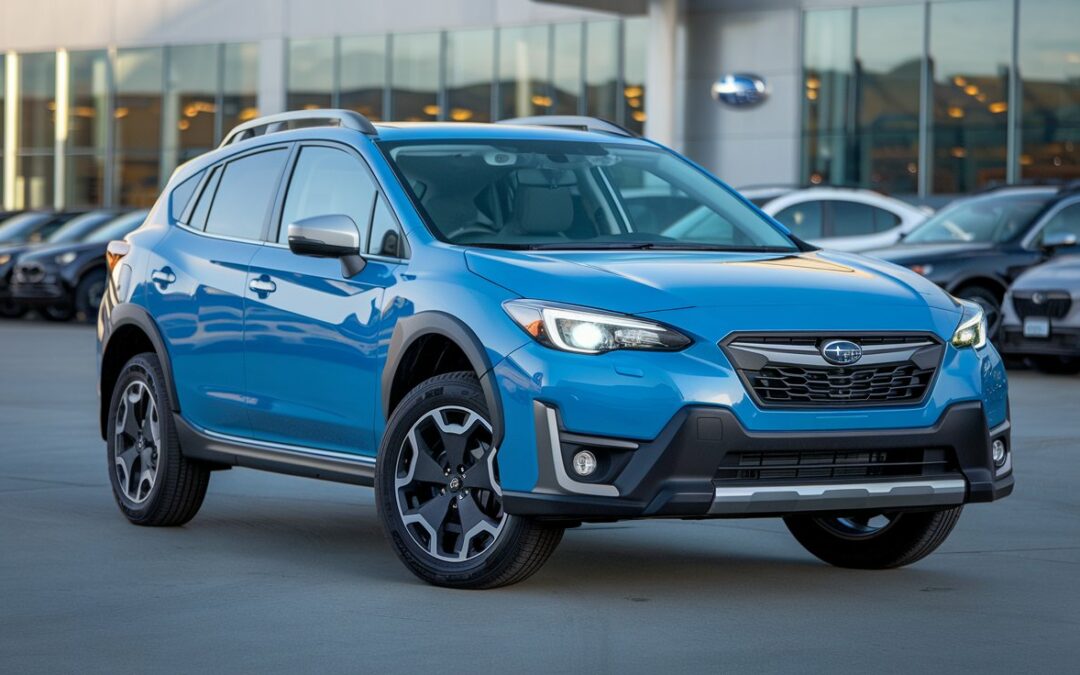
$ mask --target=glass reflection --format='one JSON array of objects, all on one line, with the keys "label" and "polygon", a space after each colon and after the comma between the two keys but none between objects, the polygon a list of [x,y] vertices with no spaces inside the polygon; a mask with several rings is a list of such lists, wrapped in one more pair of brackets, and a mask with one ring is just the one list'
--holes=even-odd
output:
[{"label": "glass reflection", "polygon": [[622,101],[624,106],[623,117],[624,126],[640,134],[644,132],[644,124],[646,119],[645,104],[646,46],[648,23],[647,18],[632,18],[624,21],[623,28],[624,34],[623,57],[623,84]]},{"label": "glass reflection", "polygon": [[547,25],[499,29],[499,86],[497,119],[550,113],[553,107],[549,68],[549,30]]},{"label": "glass reflection", "polygon": [[446,74],[447,82],[447,120],[466,122],[487,122],[491,120],[492,95],[492,85],[494,78],[494,31],[490,29],[447,32]]},{"label": "glass reflection", "polygon": [[19,59],[19,150],[42,149],[52,149],[54,145],[55,116],[56,112],[55,87],[56,56],[54,52],[44,53],[20,54]]},{"label": "glass reflection", "polygon": [[847,174],[848,157],[846,146],[852,78],[852,42],[853,12],[848,9],[808,12],[805,16],[804,52],[804,99],[803,178],[809,184],[835,184],[844,182]]},{"label": "glass reflection", "polygon": [[186,46],[169,48],[169,69],[166,88],[166,111],[164,129],[164,150],[168,159],[164,171],[169,174],[175,165],[212,149],[215,145],[219,62],[220,48],[214,46]]},{"label": "glass reflection", "polygon": [[392,118],[404,121],[423,121],[441,119],[441,112],[438,97],[439,81],[440,33],[422,33],[414,34],[394,35],[392,39],[391,90]]},{"label": "glass reflection", "polygon": [[377,122],[383,118],[384,100],[384,89],[386,82],[386,45],[387,41],[385,36],[364,36],[362,37],[343,38],[340,42],[340,70],[341,86],[339,105],[343,108],[354,110]]},{"label": "glass reflection", "polygon": [[554,104],[552,111],[556,114],[576,115],[582,113],[582,58],[584,23],[561,23],[552,27],[552,37],[554,44],[552,57],[553,65],[552,81]]},{"label": "glass reflection", "polygon": [[159,189],[161,146],[162,98],[164,80],[163,63],[163,50],[159,48],[119,49],[116,58],[116,94],[113,114],[115,121],[116,167],[117,204],[122,206],[147,207],[154,203]]},{"label": "glass reflection", "polygon": [[930,6],[930,60],[933,78],[932,171],[932,192],[937,193],[956,193],[969,191],[1006,178],[1007,114],[1008,85],[1012,32],[1012,0],[976,0],[972,2],[937,3]]},{"label": "glass reflection", "polygon": [[288,110],[331,108],[332,100],[334,62],[334,47],[332,38],[318,39],[290,40],[288,48],[287,98],[286,105]]},{"label": "glass reflection", "polygon": [[585,47],[586,61],[586,90],[587,114],[614,121],[616,116],[618,72],[619,26],[618,21],[587,22]]},{"label": "glass reflection", "polygon": [[257,99],[258,57],[258,43],[236,43],[223,45],[223,61],[221,111],[221,134],[227,133],[230,129],[239,124],[258,117]]},{"label": "glass reflection", "polygon": [[1022,81],[1021,149],[1019,159],[1021,177],[1028,179],[1080,179],[1080,40],[1077,36],[1077,28],[1080,24],[1080,3],[1075,0],[1042,0],[1038,2],[1028,0],[1020,4],[1019,69]]}]

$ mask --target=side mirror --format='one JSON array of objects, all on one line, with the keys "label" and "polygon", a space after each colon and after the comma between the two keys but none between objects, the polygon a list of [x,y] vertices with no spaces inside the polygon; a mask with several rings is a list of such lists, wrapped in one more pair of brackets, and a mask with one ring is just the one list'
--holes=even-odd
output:
[{"label": "side mirror", "polygon": [[1077,245],[1077,238],[1076,234],[1065,232],[1050,233],[1044,237],[1041,246],[1044,251],[1049,254],[1055,253],[1057,249],[1071,247]]},{"label": "side mirror", "polygon": [[315,257],[332,258],[340,258],[344,277],[353,277],[365,268],[366,262],[360,255],[360,233],[355,223],[349,216],[342,214],[332,214],[305,218],[288,225],[288,242],[290,250],[295,254]]}]

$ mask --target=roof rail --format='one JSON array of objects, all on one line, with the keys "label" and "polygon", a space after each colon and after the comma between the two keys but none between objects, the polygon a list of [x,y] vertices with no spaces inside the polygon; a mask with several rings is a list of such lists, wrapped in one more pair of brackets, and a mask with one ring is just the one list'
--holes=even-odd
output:
[{"label": "roof rail", "polygon": [[222,147],[258,136],[304,127],[330,126],[351,129],[368,135],[377,136],[378,132],[370,120],[355,111],[340,109],[315,109],[286,112],[257,118],[234,127],[224,138],[219,147]]},{"label": "roof rail", "polygon": [[496,124],[507,124],[558,127],[610,134],[628,137],[640,137],[636,133],[620,125],[601,118],[586,116],[564,115],[541,115],[506,119],[497,121]]}]

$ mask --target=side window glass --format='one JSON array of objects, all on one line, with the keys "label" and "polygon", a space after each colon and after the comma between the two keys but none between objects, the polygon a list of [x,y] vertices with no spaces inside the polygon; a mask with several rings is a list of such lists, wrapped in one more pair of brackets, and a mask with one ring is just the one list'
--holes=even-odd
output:
[{"label": "side window glass", "polygon": [[175,222],[183,222],[182,219],[184,212],[205,172],[200,171],[179,184],[171,191],[169,199],[169,209],[170,219]]},{"label": "side window glass", "polygon": [[193,228],[199,230],[205,230],[207,216],[214,198],[221,175],[221,167],[214,167],[211,174],[204,187],[195,208],[190,216],[188,225]]},{"label": "side window glass", "polygon": [[368,250],[369,254],[398,258],[405,257],[404,250],[404,239],[397,221],[385,199],[378,196],[376,203],[371,228],[370,244]]},{"label": "side window glass", "polygon": [[206,222],[205,232],[243,239],[258,240],[261,236],[268,208],[275,194],[280,176],[288,153],[282,148],[245,156],[225,164]]},{"label": "side window glass", "polygon": [[874,208],[863,203],[835,200],[830,202],[832,209],[832,225],[830,237],[843,237],[869,235],[876,231]]},{"label": "side window glass", "polygon": [[874,213],[875,232],[883,232],[898,226],[901,221],[900,217],[893,213],[884,209],[876,207],[871,207]]},{"label": "side window glass", "polygon": [[288,243],[288,225],[304,218],[325,215],[347,215],[356,223],[361,237],[361,250],[365,250],[365,241],[376,191],[374,183],[360,160],[347,152],[322,146],[311,146],[302,148],[291,177],[284,205],[277,239],[279,243]]},{"label": "side window glass", "polygon": [[820,201],[810,201],[792,205],[783,209],[776,214],[775,218],[784,225],[797,237],[804,240],[821,238],[823,234],[822,215],[822,206]]},{"label": "side window glass", "polygon": [[1067,206],[1053,216],[1044,228],[1039,236],[1038,240],[1040,245],[1048,235],[1071,234],[1076,236],[1080,241],[1080,203]]}]

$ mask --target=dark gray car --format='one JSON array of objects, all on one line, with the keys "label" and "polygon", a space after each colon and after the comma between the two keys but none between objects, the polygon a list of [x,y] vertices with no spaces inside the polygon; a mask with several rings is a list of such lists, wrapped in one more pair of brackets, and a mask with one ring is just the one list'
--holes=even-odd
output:
[{"label": "dark gray car", "polygon": [[1018,276],[1005,298],[1000,346],[1003,352],[1026,357],[1042,371],[1064,374],[1080,374],[1080,254],[1071,254],[1057,257]]}]

